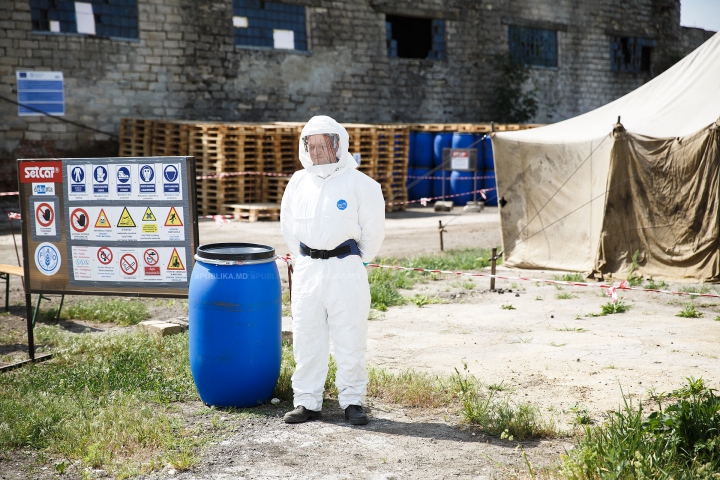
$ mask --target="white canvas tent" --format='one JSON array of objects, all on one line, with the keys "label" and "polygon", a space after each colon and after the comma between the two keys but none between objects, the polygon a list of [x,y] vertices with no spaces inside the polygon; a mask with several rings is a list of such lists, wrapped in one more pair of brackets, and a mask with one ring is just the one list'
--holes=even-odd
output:
[{"label": "white canvas tent", "polygon": [[690,278],[705,281],[720,281],[720,120],[720,36],[719,32],[696,50],[658,77],[618,100],[578,117],[537,129],[496,134],[493,138],[504,254],[504,263],[509,266],[625,275],[637,250],[641,275],[672,279]]}]

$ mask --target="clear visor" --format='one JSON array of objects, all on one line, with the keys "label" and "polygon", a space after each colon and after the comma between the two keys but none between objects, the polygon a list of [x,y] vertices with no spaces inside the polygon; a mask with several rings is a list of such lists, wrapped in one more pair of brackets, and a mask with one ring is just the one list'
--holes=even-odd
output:
[{"label": "clear visor", "polygon": [[338,134],[317,134],[315,135],[309,135],[302,138],[304,151],[310,158],[314,165],[322,165],[336,163],[339,161],[339,155],[340,139]]}]

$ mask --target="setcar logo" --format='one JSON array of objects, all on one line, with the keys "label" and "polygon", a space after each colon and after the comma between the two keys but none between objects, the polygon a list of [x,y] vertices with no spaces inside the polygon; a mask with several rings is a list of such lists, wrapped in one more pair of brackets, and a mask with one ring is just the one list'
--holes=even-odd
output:
[{"label": "setcar logo", "polygon": [[20,183],[31,183],[40,181],[57,183],[62,181],[61,176],[61,162],[22,162]]}]

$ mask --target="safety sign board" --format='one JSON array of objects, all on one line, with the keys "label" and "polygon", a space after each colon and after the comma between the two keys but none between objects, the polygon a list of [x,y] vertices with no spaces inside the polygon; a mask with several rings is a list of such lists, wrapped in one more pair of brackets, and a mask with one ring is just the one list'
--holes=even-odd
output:
[{"label": "safety sign board", "polygon": [[104,281],[121,282],[184,282],[189,280],[185,266],[187,250],[183,247],[157,247],[149,248],[78,246],[72,246],[73,277],[74,281],[89,281],[100,282]]},{"label": "safety sign board", "polygon": [[90,222],[87,212],[81,208],[74,208],[70,214],[71,226],[73,230],[79,233],[83,233],[89,228]]},{"label": "safety sign board", "polygon": [[149,221],[156,221],[156,218],[153,213],[149,206],[147,208],[142,219],[144,222]]},{"label": "safety sign board", "polygon": [[34,202],[35,211],[36,231],[36,236],[55,236],[56,234],[54,206],[50,203],[44,202]]},{"label": "safety sign board", "polygon": [[183,226],[182,222],[175,207],[171,207],[165,222],[164,226]]},{"label": "safety sign board", "polygon": [[127,208],[128,207],[125,207],[122,212],[119,220],[117,226],[120,227],[136,227],[136,225],[129,212]]},{"label": "safety sign board", "polygon": [[105,213],[104,209],[101,208],[96,220],[95,224],[95,228],[111,228],[111,225],[106,213]]},{"label": "safety sign board", "polygon": [[[97,164],[91,163],[80,165],[68,165],[65,171],[69,187],[67,193],[68,201],[117,200],[170,200],[179,201],[183,199],[182,185],[183,179],[181,164],[173,163],[159,163],[150,162],[133,164]],[[41,181],[41,175],[32,170],[36,178]]]},{"label": "safety sign board", "polygon": [[61,256],[57,247],[51,243],[45,242],[37,246],[34,257],[36,268],[44,275],[51,276],[57,273],[61,265]]}]

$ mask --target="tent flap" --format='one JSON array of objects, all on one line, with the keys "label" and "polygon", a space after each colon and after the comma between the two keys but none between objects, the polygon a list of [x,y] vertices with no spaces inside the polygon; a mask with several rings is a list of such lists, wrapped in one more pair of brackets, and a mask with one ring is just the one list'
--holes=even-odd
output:
[{"label": "tent flap", "polygon": [[711,282],[720,281],[719,258],[720,171],[719,132],[714,126],[682,138],[660,139],[625,132],[616,133],[611,155],[604,217],[597,254],[595,271],[602,274],[615,273],[625,276],[629,273],[634,253],[638,252],[638,271],[643,277],[696,279]]}]

